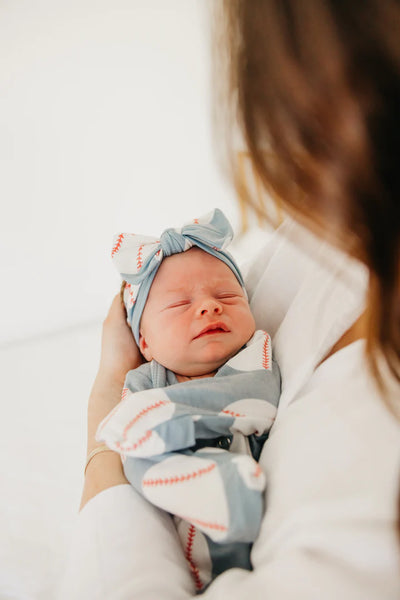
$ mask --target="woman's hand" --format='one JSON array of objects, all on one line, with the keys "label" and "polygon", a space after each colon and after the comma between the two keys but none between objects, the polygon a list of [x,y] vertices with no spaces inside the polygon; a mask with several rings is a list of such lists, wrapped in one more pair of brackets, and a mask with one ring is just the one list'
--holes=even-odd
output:
[{"label": "woman's hand", "polygon": [[[96,431],[100,423],[115,406],[119,403],[126,373],[131,369],[138,367],[143,361],[130,329],[126,321],[125,311],[119,295],[114,298],[103,326],[101,354],[99,369],[90,396],[88,406],[88,430],[87,451],[88,455],[95,447],[100,445],[95,438]],[[119,454],[110,451],[96,454],[88,465],[82,499],[81,507],[92,497],[101,491],[115,485],[126,482],[123,472]]]},{"label": "woman's hand", "polygon": [[139,366],[144,361],[135,342],[133,335],[126,321],[125,309],[118,294],[113,301],[103,325],[101,355],[99,369],[90,395],[88,407],[88,453],[98,444],[95,439],[95,434],[98,426],[103,419],[120,401],[124,380],[128,371]]},{"label": "woman's hand", "polygon": [[126,319],[126,314],[119,293],[113,300],[107,316],[103,324],[103,328],[101,354],[99,373],[103,377],[119,381],[124,379],[126,374],[129,370],[137,367],[143,362],[143,358],[139,351],[131,330],[128,325]]}]

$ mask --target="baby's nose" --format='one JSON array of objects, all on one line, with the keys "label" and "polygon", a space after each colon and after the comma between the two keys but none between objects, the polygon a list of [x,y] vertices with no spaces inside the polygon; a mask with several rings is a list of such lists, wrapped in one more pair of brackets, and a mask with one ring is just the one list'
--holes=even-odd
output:
[{"label": "baby's nose", "polygon": [[217,300],[210,298],[203,300],[199,305],[199,313],[203,316],[207,314],[221,314],[222,312],[222,306]]}]

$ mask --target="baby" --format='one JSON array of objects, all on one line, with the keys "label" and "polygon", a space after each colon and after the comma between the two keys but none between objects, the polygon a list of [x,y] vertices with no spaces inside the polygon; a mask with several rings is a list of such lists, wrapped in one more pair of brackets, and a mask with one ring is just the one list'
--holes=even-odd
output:
[{"label": "baby", "polygon": [[280,392],[280,372],[271,355],[270,338],[266,332],[256,331],[240,272],[233,259],[224,249],[232,237],[232,229],[222,212],[217,209],[210,214],[180,229],[168,229],[159,240],[128,234],[117,236],[112,258],[126,283],[124,297],[128,319],[141,352],[148,362],[128,373],[121,402],[99,427],[97,438],[122,455],[126,477],[134,487],[150,501],[173,515],[198,592],[221,572],[233,566],[251,570],[250,555],[251,544],[257,536],[263,512],[264,475],[256,462],[275,416]]}]

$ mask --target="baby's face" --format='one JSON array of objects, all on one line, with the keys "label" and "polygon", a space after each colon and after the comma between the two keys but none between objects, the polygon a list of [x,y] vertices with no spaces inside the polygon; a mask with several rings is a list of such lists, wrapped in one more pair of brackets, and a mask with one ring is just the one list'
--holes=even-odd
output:
[{"label": "baby's face", "polygon": [[252,336],[255,330],[255,323],[244,292],[232,271],[222,261],[199,249],[193,248],[188,251],[168,257],[162,263],[152,284],[140,324],[140,350],[147,360],[155,360],[178,375],[192,377],[210,375],[238,351]]}]

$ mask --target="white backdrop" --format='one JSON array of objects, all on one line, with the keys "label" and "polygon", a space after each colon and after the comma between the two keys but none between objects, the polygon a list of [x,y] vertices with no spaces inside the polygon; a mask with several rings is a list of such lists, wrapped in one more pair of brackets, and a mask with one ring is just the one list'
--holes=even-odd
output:
[{"label": "white backdrop", "polygon": [[1,343],[101,318],[119,281],[109,260],[112,234],[119,231],[133,231],[157,235],[164,227],[177,225],[216,206],[221,207],[236,225],[237,219],[232,189],[224,182],[217,165],[211,139],[209,51],[207,2],[199,0],[4,0],[0,6],[0,193],[2,207],[0,226],[0,278],[3,288],[0,309],[5,318],[0,333]]},{"label": "white backdrop", "polygon": [[[68,548],[68,537],[78,509],[86,451],[86,403],[98,363],[102,319],[120,280],[110,261],[112,234],[122,230],[158,235],[165,227],[178,225],[219,205],[237,227],[238,219],[233,190],[221,177],[211,141],[209,27],[205,0],[2,0],[0,7],[0,269],[0,371],[2,410],[0,421],[0,600],[53,600]],[[257,241],[252,236],[252,251],[257,249]]]}]

